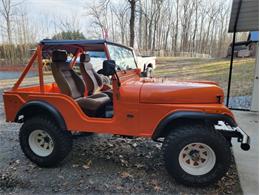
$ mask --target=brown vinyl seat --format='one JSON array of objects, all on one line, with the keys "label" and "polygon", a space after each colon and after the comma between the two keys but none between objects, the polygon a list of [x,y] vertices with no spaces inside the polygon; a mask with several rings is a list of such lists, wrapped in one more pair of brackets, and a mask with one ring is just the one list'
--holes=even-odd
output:
[{"label": "brown vinyl seat", "polygon": [[[90,62],[90,58],[88,54],[81,54],[80,57],[80,71],[83,79],[87,88],[88,94],[88,95],[92,95],[95,94],[96,91],[102,89],[104,80],[108,78],[103,78],[94,70],[93,66]],[[109,96],[112,101],[113,95],[113,94],[112,90],[106,90],[101,92]]]},{"label": "brown vinyl seat", "polygon": [[84,97],[85,91],[85,86],[83,81],[82,80],[74,71],[70,66],[70,65],[67,61],[66,63],[67,58],[67,54],[66,51],[59,50],[53,51],[52,56],[52,62],[51,67],[53,75],[54,78],[58,86],[62,93],[67,95],[73,98],[79,105],[85,114],[92,117],[103,117],[105,113],[105,111],[106,105],[110,104],[110,98],[105,94],[100,93],[102,94],[91,95],[87,97]]}]

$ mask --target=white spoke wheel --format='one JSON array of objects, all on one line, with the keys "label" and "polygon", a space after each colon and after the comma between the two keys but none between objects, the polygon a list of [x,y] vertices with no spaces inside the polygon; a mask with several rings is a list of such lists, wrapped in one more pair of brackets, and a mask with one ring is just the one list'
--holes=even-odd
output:
[{"label": "white spoke wheel", "polygon": [[54,147],[53,140],[49,134],[46,131],[42,130],[35,130],[31,132],[29,136],[28,141],[30,148],[35,154],[41,157],[45,157],[50,155],[53,151]]},{"label": "white spoke wheel", "polygon": [[216,162],[216,156],[214,152],[211,148],[211,147],[205,144],[201,143],[193,143],[186,145],[181,151],[179,155],[179,163],[182,169],[186,172],[192,175],[197,175],[197,176],[206,174],[211,171],[214,167]]},{"label": "white spoke wheel", "polygon": [[57,122],[52,119],[40,115],[31,118],[27,118],[21,128],[19,134],[19,139],[21,148],[25,155],[33,162],[42,167],[50,167],[55,166],[63,160],[68,154],[72,148],[72,137],[70,132],[64,129],[61,129]]},{"label": "white spoke wheel", "polygon": [[190,124],[186,121],[181,127],[181,125],[177,127],[166,136],[163,146],[165,166],[170,175],[178,182],[188,186],[192,186],[199,187],[206,186],[215,183],[225,175],[229,168],[231,160],[231,152],[229,144],[224,136],[220,133],[216,131],[210,129],[206,125],[202,123],[196,124]]}]

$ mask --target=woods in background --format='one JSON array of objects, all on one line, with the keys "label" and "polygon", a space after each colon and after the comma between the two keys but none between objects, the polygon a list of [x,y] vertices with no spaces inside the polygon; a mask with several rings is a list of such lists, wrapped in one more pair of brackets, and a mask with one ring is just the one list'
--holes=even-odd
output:
[{"label": "woods in background", "polygon": [[[86,6],[78,9],[84,9],[84,15],[80,16],[73,14],[61,17],[49,14],[41,21],[28,18],[28,11],[25,7],[26,0],[22,1],[14,0],[0,0],[0,16],[1,20],[0,29],[2,43],[0,46],[0,65],[6,65],[21,64],[25,63],[30,54],[29,50],[40,40],[44,38],[67,39],[80,38],[95,39],[106,38],[109,40],[134,47],[141,54],[173,56],[203,56],[222,57],[226,56],[228,46],[231,41],[231,36],[227,32],[229,21],[231,6],[231,0],[144,0],[101,0],[91,1],[91,4],[86,0]],[[237,39],[245,39],[245,34],[240,34]],[[86,21],[86,27],[82,26],[83,21]]]},{"label": "woods in background", "polygon": [[[155,51],[161,51],[165,55],[181,55],[187,53],[191,56],[196,56],[196,54],[206,54],[215,57],[222,57],[226,55],[228,45],[231,41],[231,36],[227,33],[231,7],[231,1],[221,0],[216,1],[214,0],[131,0],[120,1],[104,0],[93,5],[86,11],[90,15],[94,26],[91,28],[101,28],[101,31],[107,31],[110,40],[133,46],[138,49],[141,53],[152,53]],[[135,20],[134,27],[131,21]]]}]

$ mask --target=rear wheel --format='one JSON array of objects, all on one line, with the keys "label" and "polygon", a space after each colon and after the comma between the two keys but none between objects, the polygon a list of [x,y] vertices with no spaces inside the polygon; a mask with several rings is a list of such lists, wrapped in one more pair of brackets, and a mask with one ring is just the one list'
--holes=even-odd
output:
[{"label": "rear wheel", "polygon": [[165,139],[163,147],[164,151],[165,166],[168,171],[176,181],[185,185],[192,186],[203,186],[211,184],[217,181],[226,174],[229,168],[231,159],[231,153],[228,142],[226,140],[221,134],[213,130],[208,129],[202,125],[188,125],[179,127],[169,134]]},{"label": "rear wheel", "polygon": [[19,133],[19,137],[21,148],[25,155],[33,162],[42,167],[46,167],[55,166],[65,158],[72,148],[72,137],[69,131],[60,129],[58,125],[53,121],[45,117],[34,117],[25,121],[21,128]]}]

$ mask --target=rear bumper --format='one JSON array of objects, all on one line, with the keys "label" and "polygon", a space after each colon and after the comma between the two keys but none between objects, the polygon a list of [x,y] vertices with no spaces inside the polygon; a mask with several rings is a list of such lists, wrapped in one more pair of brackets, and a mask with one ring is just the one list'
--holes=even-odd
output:
[{"label": "rear bumper", "polygon": [[250,137],[238,126],[232,127],[226,124],[222,121],[220,121],[219,120],[218,125],[215,125],[215,129],[219,131],[226,137],[233,138],[237,138],[237,141],[241,143],[240,148],[246,151],[248,151],[250,148]]}]

